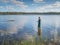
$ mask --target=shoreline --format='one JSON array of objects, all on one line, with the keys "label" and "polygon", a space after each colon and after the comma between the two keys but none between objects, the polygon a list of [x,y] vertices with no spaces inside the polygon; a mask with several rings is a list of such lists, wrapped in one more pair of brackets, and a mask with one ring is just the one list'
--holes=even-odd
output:
[{"label": "shoreline", "polygon": [[31,15],[29,14],[37,15],[35,14],[42,15],[52,15],[52,14],[56,15],[60,15],[60,12],[48,12],[44,13],[46,12],[43,13],[33,12],[0,12],[0,15],[18,15],[23,14],[27,14]]}]

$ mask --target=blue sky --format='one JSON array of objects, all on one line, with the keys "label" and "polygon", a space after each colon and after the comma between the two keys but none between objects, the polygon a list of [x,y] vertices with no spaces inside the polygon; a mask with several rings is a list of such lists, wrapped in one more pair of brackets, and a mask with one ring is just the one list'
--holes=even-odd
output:
[{"label": "blue sky", "polygon": [[4,12],[8,11],[9,12],[17,12],[15,11],[20,12],[60,12],[60,0],[0,0],[0,12]]}]

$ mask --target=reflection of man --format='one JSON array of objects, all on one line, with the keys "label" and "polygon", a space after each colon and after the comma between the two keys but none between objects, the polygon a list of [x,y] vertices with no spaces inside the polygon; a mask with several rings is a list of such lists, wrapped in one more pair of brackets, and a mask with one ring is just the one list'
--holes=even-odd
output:
[{"label": "reflection of man", "polygon": [[38,23],[38,35],[41,35],[41,30],[40,26],[41,24],[40,23],[41,21],[39,16]]}]

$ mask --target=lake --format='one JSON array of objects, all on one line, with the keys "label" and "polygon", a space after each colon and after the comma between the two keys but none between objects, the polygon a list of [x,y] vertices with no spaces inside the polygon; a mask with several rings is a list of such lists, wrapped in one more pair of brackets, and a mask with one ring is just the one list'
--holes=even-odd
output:
[{"label": "lake", "polygon": [[[15,38],[15,37],[19,39],[19,38],[22,38],[27,40],[27,37],[29,39],[32,38],[32,36],[37,36],[37,31],[38,31],[38,17],[40,17],[41,18],[41,36],[42,36],[42,38],[43,38],[45,39],[48,38],[48,39],[54,39],[56,42],[57,40],[60,39],[60,15],[38,15],[38,14],[37,15],[0,15],[0,34],[1,36],[4,36],[5,33],[6,35],[12,35]],[[57,38],[59,38],[57,39]],[[16,36],[17,36],[17,37]]]}]

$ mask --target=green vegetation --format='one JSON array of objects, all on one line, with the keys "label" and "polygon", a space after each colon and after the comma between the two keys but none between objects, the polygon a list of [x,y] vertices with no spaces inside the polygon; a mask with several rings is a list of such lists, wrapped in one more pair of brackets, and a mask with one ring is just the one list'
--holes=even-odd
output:
[{"label": "green vegetation", "polygon": [[[22,39],[18,40],[15,39],[10,37],[9,39],[6,39],[1,42],[3,43],[0,43],[0,45],[54,45],[54,41],[52,40],[53,41],[49,40],[47,39],[49,38],[45,39],[44,39],[40,37],[38,37],[39,40],[36,39],[36,37],[35,37],[31,40]],[[60,45],[60,42],[57,42],[57,45]]]},{"label": "green vegetation", "polygon": [[39,14],[43,15],[44,14],[60,14],[60,12],[41,12],[43,13],[35,12],[0,12],[0,14],[4,15],[8,15],[6,14],[10,15],[14,15],[25,14]]},{"label": "green vegetation", "polygon": [[38,42],[35,36],[33,39],[29,40],[23,39],[17,40],[13,38],[9,37],[11,38],[3,40],[1,44],[0,45],[41,45],[39,44],[43,45],[43,40],[40,39]]}]

